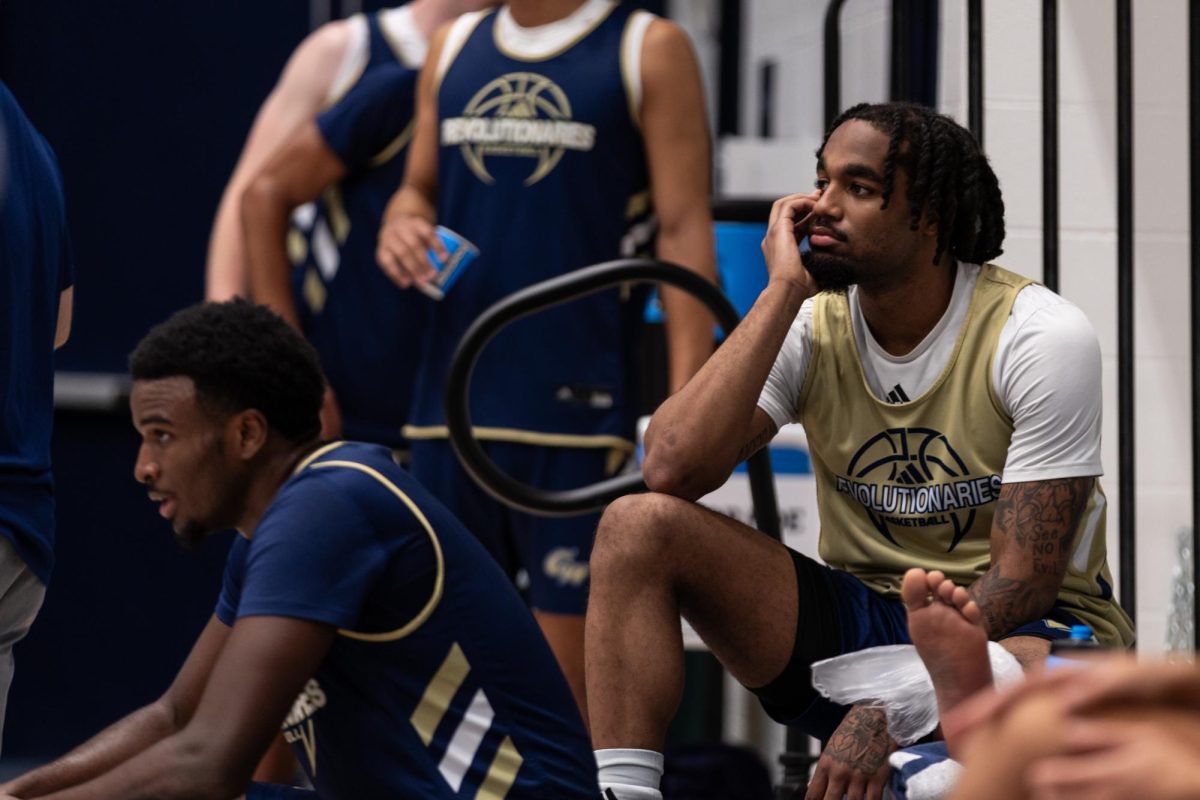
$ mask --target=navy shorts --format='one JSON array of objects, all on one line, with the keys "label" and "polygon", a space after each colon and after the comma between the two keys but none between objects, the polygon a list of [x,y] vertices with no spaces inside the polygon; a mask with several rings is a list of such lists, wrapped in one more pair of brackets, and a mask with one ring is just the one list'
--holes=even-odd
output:
[{"label": "navy shorts", "polygon": [[[821,660],[875,646],[912,643],[908,633],[906,611],[901,601],[880,594],[849,573],[830,568],[789,548],[797,574],[799,609],[796,637],[792,658],[781,674],[768,685],[753,690],[770,717],[823,741],[828,740],[849,708],[823,698],[812,686],[811,664]],[[1030,636],[1051,640],[1069,637],[1071,625],[1081,622],[1064,609],[1055,607],[1043,619],[1026,624],[1001,637]]]},{"label": "navy shorts", "polygon": [[[580,615],[585,611],[589,585],[589,559],[600,513],[571,517],[540,517],[512,509],[490,496],[463,469],[446,439],[412,440],[410,473],[437,498],[488,548],[511,578],[524,568],[529,580],[527,595],[532,608],[552,613]],[[610,450],[603,448],[568,448],[486,441],[483,448],[499,469],[525,484],[552,491],[579,488],[611,477],[608,468]]]}]

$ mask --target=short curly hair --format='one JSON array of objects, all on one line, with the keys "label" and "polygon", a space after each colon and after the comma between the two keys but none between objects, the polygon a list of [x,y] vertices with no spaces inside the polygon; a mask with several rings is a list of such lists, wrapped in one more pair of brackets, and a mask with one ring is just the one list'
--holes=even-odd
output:
[{"label": "short curly hair", "polygon": [[203,303],[181,310],[150,330],[128,358],[132,380],[152,380],[181,376],[193,379],[199,400],[217,412],[232,413],[252,408],[262,412],[270,426],[289,440],[300,443],[318,436],[325,383],[315,351],[302,336],[266,307],[240,300],[218,303]]},{"label": "short curly hair", "polygon": [[884,165],[883,208],[887,207],[893,189],[897,165],[903,168],[909,177],[907,196],[911,211],[910,229],[917,230],[923,215],[928,211],[938,222],[938,239],[933,261],[937,262],[945,251],[961,261],[981,264],[1001,254],[1005,235],[1004,204],[997,177],[971,133],[950,117],[927,107],[911,103],[893,102],[876,104],[858,104],[844,111],[831,124],[817,153],[819,160],[831,133],[848,120],[863,120],[891,138]]}]

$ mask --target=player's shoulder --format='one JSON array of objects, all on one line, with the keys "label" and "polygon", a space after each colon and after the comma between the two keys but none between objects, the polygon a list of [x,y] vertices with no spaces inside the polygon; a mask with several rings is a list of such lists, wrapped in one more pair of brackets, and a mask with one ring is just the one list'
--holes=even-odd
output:
[{"label": "player's shoulder", "polygon": [[390,450],[383,446],[354,441],[336,441],[319,447],[300,462],[294,474],[295,481],[311,480],[326,476],[344,476],[343,480],[358,481],[358,476],[364,476],[377,482],[402,482],[408,477],[394,461]]},{"label": "player's shoulder", "polygon": [[311,106],[314,112],[344,92],[348,81],[347,74],[357,72],[355,65],[366,60],[367,23],[361,14],[349,18],[326,23],[308,35],[294,50],[276,85],[275,92],[279,98],[291,98],[291,103],[303,102],[305,107]]},{"label": "player's shoulder", "polygon": [[647,63],[660,63],[669,67],[679,55],[684,53],[691,54],[693,49],[690,38],[680,25],[673,21],[644,10],[633,10],[626,25],[634,29],[642,29],[641,37],[643,53],[651,58]]},{"label": "player's shoulder", "polygon": [[1079,306],[1040,283],[1033,283],[1020,290],[1015,297],[1010,315],[1012,325],[1018,330],[1030,334],[1051,335],[1082,335],[1095,337],[1095,331],[1088,317]]},{"label": "player's shoulder", "polygon": [[293,473],[276,494],[264,522],[269,518],[274,526],[282,522],[289,526],[321,525],[331,520],[357,520],[371,526],[386,520],[391,524],[403,519],[418,525],[420,518],[428,516],[424,509],[430,503],[424,491],[409,474],[397,465],[389,449],[378,445],[355,442],[333,442],[319,448],[301,460]]},{"label": "player's shoulder", "polygon": [[347,55],[347,51],[362,37],[366,30],[366,19],[361,15],[354,15],[348,18],[335,20],[323,24],[307,36],[296,49],[293,58],[304,61],[319,64],[336,64]]},{"label": "player's shoulder", "polygon": [[434,73],[439,81],[465,44],[471,34],[485,18],[496,13],[496,8],[487,8],[463,14],[439,26],[431,37],[428,62],[437,66]]}]

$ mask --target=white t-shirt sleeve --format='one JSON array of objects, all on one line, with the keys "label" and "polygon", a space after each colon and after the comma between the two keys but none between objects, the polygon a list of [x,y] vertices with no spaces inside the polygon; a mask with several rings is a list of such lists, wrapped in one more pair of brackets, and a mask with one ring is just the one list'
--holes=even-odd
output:
[{"label": "white t-shirt sleeve", "polygon": [[[1000,399],[1015,425],[1002,478],[1005,483],[1102,475],[1100,448],[1102,396],[1101,355],[1095,331],[1081,309],[1052,295],[1041,287],[1030,287],[1018,295],[1013,314],[1000,340],[993,369],[993,382]],[[1017,311],[1023,300],[1026,307],[1035,306],[1027,313]]]},{"label": "white t-shirt sleeve", "polygon": [[811,352],[813,302],[811,298],[804,302],[790,328],[761,393],[757,405],[769,415],[778,427],[797,421],[797,408]]}]

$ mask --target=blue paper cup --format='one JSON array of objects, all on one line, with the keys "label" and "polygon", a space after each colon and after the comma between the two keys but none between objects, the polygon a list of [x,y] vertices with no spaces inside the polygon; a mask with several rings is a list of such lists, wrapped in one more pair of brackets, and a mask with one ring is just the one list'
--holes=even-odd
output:
[{"label": "blue paper cup", "polygon": [[427,251],[429,259],[438,271],[434,278],[428,282],[416,284],[416,288],[435,300],[441,300],[469,265],[475,260],[479,253],[478,248],[472,243],[450,229],[439,225],[436,232],[448,254],[445,260],[439,259],[433,248]]}]

